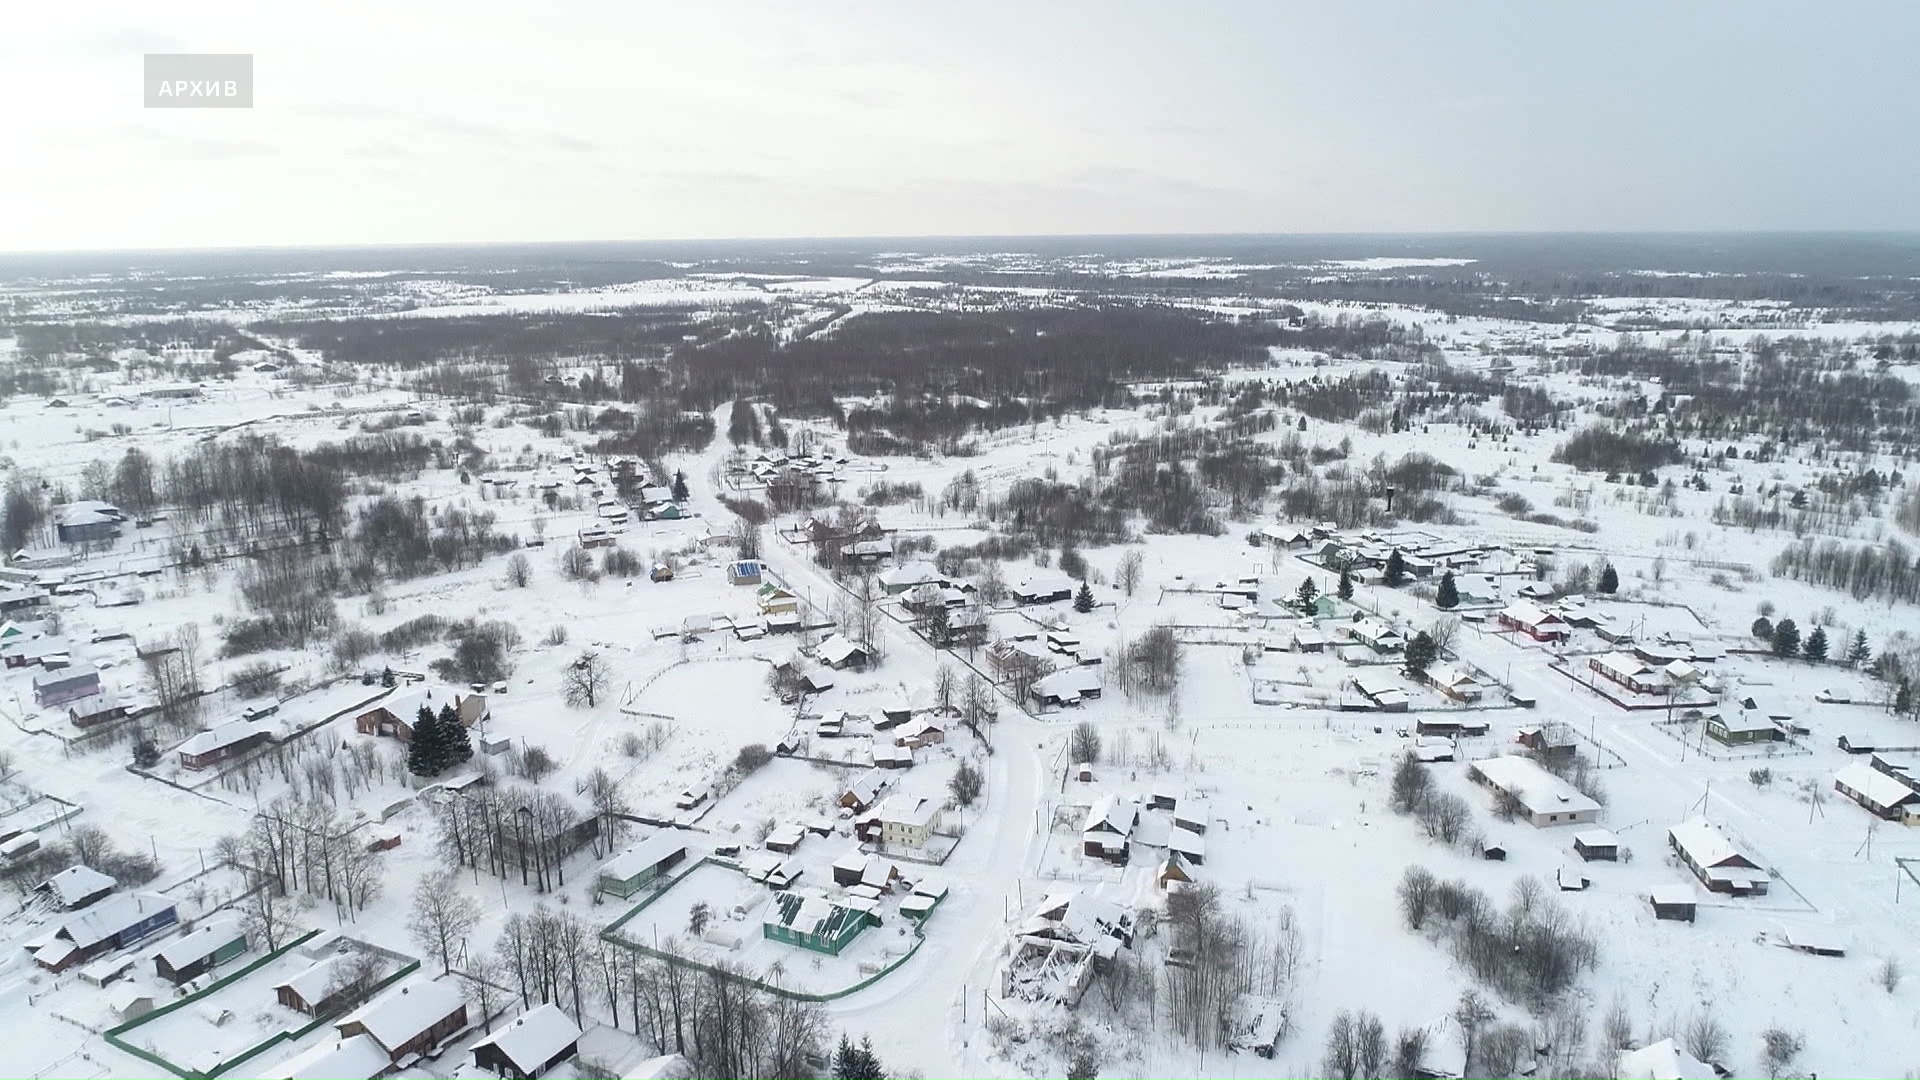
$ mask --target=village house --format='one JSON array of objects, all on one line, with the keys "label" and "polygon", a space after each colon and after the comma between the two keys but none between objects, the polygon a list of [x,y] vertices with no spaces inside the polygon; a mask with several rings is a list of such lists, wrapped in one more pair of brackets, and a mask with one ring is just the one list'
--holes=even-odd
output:
[{"label": "village house", "polygon": [[335,1025],[338,1034],[343,1038],[364,1034],[371,1037],[395,1064],[415,1054],[430,1051],[467,1026],[467,1001],[459,986],[453,981],[438,981],[417,977],[390,989]]},{"label": "village house", "polygon": [[35,939],[29,944],[37,964],[56,973],[105,953],[136,944],[179,922],[174,900],[158,894],[142,892],[110,896],[71,917],[51,935]]},{"label": "village house", "polygon": [[600,868],[596,887],[599,891],[626,899],[663,878],[667,872],[687,858],[686,844],[674,830],[663,830],[647,837],[614,857]]},{"label": "village house", "polygon": [[1530,759],[1513,755],[1503,755],[1474,762],[1469,766],[1468,777],[1510,799],[1518,815],[1537,827],[1594,822],[1598,817],[1601,805]]},{"label": "village house", "polygon": [[1424,737],[1451,738],[1481,736],[1487,734],[1489,727],[1487,721],[1458,715],[1434,714],[1422,714],[1415,720],[1415,734]]},{"label": "village house", "polygon": [[261,1073],[265,1080],[372,1080],[393,1068],[393,1059],[374,1039],[366,1035],[356,1035],[347,1038],[326,1040]]},{"label": "village house", "polygon": [[246,953],[248,946],[247,937],[238,917],[229,916],[209,920],[182,937],[176,939],[157,951],[154,956],[156,975],[176,985],[182,984]]},{"label": "village house", "polygon": [[1590,671],[1599,676],[1637,693],[1646,694],[1665,694],[1669,688],[1664,678],[1645,662],[1625,652],[1613,651],[1600,656],[1589,658],[1588,665]]},{"label": "village house", "polygon": [[1383,620],[1373,617],[1365,617],[1356,621],[1348,628],[1350,636],[1357,642],[1368,647],[1376,654],[1389,654],[1401,651],[1406,643],[1403,635]]},{"label": "village house", "polygon": [[946,579],[930,561],[913,559],[902,562],[879,575],[879,582],[887,595],[901,595],[922,586],[931,585],[943,588],[947,583]]},{"label": "village house", "polygon": [[1101,797],[1090,806],[1083,823],[1082,834],[1082,850],[1085,855],[1124,865],[1129,860],[1131,838],[1139,817],[1139,805],[1131,799],[1108,793]]},{"label": "village house", "polygon": [[533,1080],[544,1075],[562,1062],[575,1057],[582,1029],[555,1004],[547,1002],[533,1008],[474,1044],[472,1050],[476,1067],[513,1080]]},{"label": "village house", "polygon": [[1075,588],[1074,580],[1059,571],[1038,571],[1012,586],[1009,591],[1013,599],[1021,605],[1043,604],[1071,599]]},{"label": "village house", "polygon": [[797,612],[800,604],[799,598],[790,591],[773,584],[763,584],[756,590],[755,600],[758,610],[763,614],[788,613]]},{"label": "village house", "polygon": [[1450,665],[1434,665],[1422,673],[1425,681],[1444,696],[1458,703],[1471,703],[1481,700],[1483,693],[1480,683],[1468,673]]},{"label": "village house", "polygon": [[111,540],[120,535],[120,524],[123,519],[86,506],[69,506],[58,513],[55,519],[56,536],[59,542],[70,544],[100,542]]},{"label": "village house", "polygon": [[1353,677],[1350,681],[1354,688],[1374,706],[1382,711],[1395,712],[1406,712],[1409,708],[1409,699],[1402,688],[1385,676],[1374,674],[1361,674]]},{"label": "village house", "polygon": [[485,695],[474,693],[463,694],[437,688],[417,687],[391,695],[355,717],[355,730],[362,734],[388,736],[405,743],[411,741],[414,725],[422,708],[427,708],[438,714],[446,705],[452,704],[464,727],[471,728],[490,716],[490,703]]},{"label": "village house", "polygon": [[32,691],[36,705],[47,707],[59,706],[101,693],[102,687],[98,671],[91,664],[75,664],[64,667],[43,669],[34,673],[32,680]]},{"label": "village house", "polygon": [[53,876],[35,887],[35,891],[46,895],[62,910],[75,911],[88,907],[112,893],[117,884],[114,878],[84,865],[75,865]]},{"label": "village house", "polygon": [[1771,877],[1752,859],[1740,851],[1719,828],[1700,817],[1670,827],[1668,835],[1671,848],[1710,891],[1736,895],[1758,895],[1767,893]]},{"label": "village house", "polygon": [[1731,713],[1717,712],[1708,716],[1704,723],[1705,734],[1724,744],[1733,745],[1773,742],[1784,738],[1785,734],[1776,723],[1760,713],[1744,711]]},{"label": "village house", "polygon": [[862,885],[883,891],[890,889],[901,877],[898,866],[878,856],[855,848],[832,862],[832,872],[835,883],[843,887]]},{"label": "village house", "polygon": [[1075,666],[1046,675],[1036,680],[1032,686],[1031,695],[1042,707],[1059,707],[1077,705],[1084,700],[1099,699],[1102,688],[1099,676],[1087,667]]},{"label": "village house", "polygon": [[1619,1052],[1613,1075],[1620,1080],[1716,1080],[1721,1075],[1712,1065],[1700,1061],[1670,1037],[1638,1049]]},{"label": "village house", "polygon": [[1838,792],[1877,816],[1888,820],[1911,824],[1920,822],[1920,794],[1893,776],[1865,762],[1855,761],[1845,766],[1834,775],[1834,787]]},{"label": "village house", "polygon": [[935,800],[903,794],[894,794],[880,804],[875,816],[881,828],[881,841],[888,846],[923,847],[929,840],[941,821],[941,806]]},{"label": "village house", "polygon": [[766,939],[778,941],[822,954],[836,956],[875,920],[870,914],[809,890],[794,889],[777,893],[771,899],[762,918],[763,935]]},{"label": "village house", "polygon": [[1526,634],[1538,642],[1564,642],[1570,633],[1567,623],[1558,615],[1547,611],[1529,600],[1519,600],[1498,612],[1497,622],[1504,629]]},{"label": "village house", "polygon": [[274,728],[269,720],[234,720],[197,734],[180,744],[176,750],[181,766],[187,769],[198,770],[238,757],[252,749],[272,741]]},{"label": "village house", "polygon": [[339,1012],[362,987],[356,986],[348,955],[337,954],[320,960],[274,987],[276,999],[283,1007],[318,1018]]},{"label": "village house", "polygon": [[726,573],[729,584],[737,586],[759,586],[762,582],[762,567],[760,561],[748,559],[734,561],[727,564]]},{"label": "village house", "polygon": [[829,668],[836,670],[864,670],[873,659],[873,653],[867,646],[853,641],[839,634],[834,634],[820,644],[816,649],[817,658]]},{"label": "village house", "polygon": [[891,783],[891,778],[877,768],[869,768],[853,780],[842,792],[837,802],[839,806],[857,813],[866,811],[877,802],[880,795]]},{"label": "village house", "polygon": [[1310,546],[1314,539],[1312,532],[1307,528],[1292,526],[1271,525],[1261,529],[1258,534],[1261,544],[1283,550],[1301,550]]},{"label": "village house", "polygon": [[1543,724],[1531,724],[1520,727],[1515,734],[1515,742],[1546,759],[1572,758],[1578,751],[1578,739],[1571,728],[1560,722],[1550,722]]}]

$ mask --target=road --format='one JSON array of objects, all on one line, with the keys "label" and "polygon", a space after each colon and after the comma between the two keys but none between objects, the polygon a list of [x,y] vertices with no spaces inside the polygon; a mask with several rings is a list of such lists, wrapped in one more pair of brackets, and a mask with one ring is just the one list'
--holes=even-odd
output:
[{"label": "road", "polygon": [[[950,886],[950,895],[928,924],[927,939],[913,959],[871,988],[828,1004],[827,1009],[837,1027],[876,1035],[906,1064],[940,1074],[964,1070],[979,1060],[964,1042],[980,1023],[983,995],[1007,937],[1006,921],[1033,902],[1034,871],[1044,845],[1039,819],[1048,772],[1045,765],[1062,733],[1010,706],[1004,709],[992,736],[996,752],[988,758],[986,794],[963,840],[935,874]],[[908,628],[885,618],[879,620],[885,653],[883,674],[910,687],[931,687],[939,662],[936,652]],[[761,556],[794,590],[821,600],[839,595],[840,587],[813,560],[810,551],[764,529]],[[724,435],[731,402],[715,410],[715,438],[701,454],[673,463],[690,477],[720,479],[722,463],[732,447]],[[693,502],[713,522],[731,520],[714,491],[695,491]]]}]

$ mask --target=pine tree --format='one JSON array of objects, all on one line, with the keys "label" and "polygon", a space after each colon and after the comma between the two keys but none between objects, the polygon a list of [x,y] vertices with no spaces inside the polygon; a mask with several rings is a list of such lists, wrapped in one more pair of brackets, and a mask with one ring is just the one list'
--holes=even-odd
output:
[{"label": "pine tree", "polygon": [[1390,587],[1397,587],[1404,583],[1407,574],[1403,556],[1399,548],[1395,548],[1390,554],[1383,571],[1383,582]]},{"label": "pine tree", "polygon": [[1845,655],[1845,660],[1850,666],[1859,667],[1865,666],[1871,658],[1871,650],[1865,630],[1857,630]]},{"label": "pine tree", "polygon": [[1620,586],[1617,571],[1611,563],[1607,563],[1603,568],[1599,581],[1598,587],[1599,591],[1605,594],[1615,594]]},{"label": "pine tree", "polygon": [[1438,651],[1437,644],[1427,631],[1419,631],[1407,644],[1404,654],[1405,671],[1410,675],[1417,676],[1425,672],[1437,657]]},{"label": "pine tree", "polygon": [[1774,635],[1774,627],[1771,621],[1764,615],[1756,618],[1750,627],[1750,632],[1753,637],[1770,642]]},{"label": "pine tree", "polygon": [[1296,592],[1296,604],[1304,612],[1310,612],[1318,595],[1318,588],[1311,578],[1304,579]]},{"label": "pine tree", "polygon": [[872,1048],[870,1038],[864,1037],[857,1046],[844,1033],[832,1059],[832,1073],[835,1080],[884,1080],[885,1072]]},{"label": "pine tree", "polygon": [[1448,571],[1443,576],[1439,585],[1436,600],[1437,606],[1444,610],[1450,610],[1456,607],[1460,601],[1453,572]]},{"label": "pine tree", "polygon": [[443,768],[464,764],[472,758],[473,750],[469,734],[455,707],[450,703],[439,712],[437,725],[440,741],[440,760]]},{"label": "pine tree", "polygon": [[1806,639],[1802,651],[1805,658],[1812,662],[1819,663],[1824,662],[1827,656],[1829,646],[1827,637],[1824,627],[1816,627],[1812,634]]},{"label": "pine tree", "polygon": [[1088,584],[1083,581],[1073,599],[1073,607],[1075,611],[1083,614],[1091,612],[1095,605],[1095,599]]},{"label": "pine tree", "polygon": [[412,737],[409,744],[407,765],[409,772],[418,777],[430,777],[438,774],[444,766],[440,749],[439,719],[429,707],[422,706],[413,723]]},{"label": "pine tree", "polygon": [[684,502],[688,500],[690,495],[684,472],[676,471],[671,493],[675,501]]},{"label": "pine tree", "polygon": [[1792,619],[1784,619],[1775,625],[1772,641],[1772,650],[1775,656],[1782,658],[1791,658],[1799,654],[1801,637],[1796,624]]},{"label": "pine tree", "polygon": [[384,668],[381,677],[381,685],[385,688],[393,688],[396,684],[396,678],[392,669],[390,666]]},{"label": "pine tree", "polygon": [[1354,583],[1349,569],[1343,567],[1340,572],[1336,592],[1337,597],[1344,601],[1351,601],[1354,591]]},{"label": "pine tree", "polygon": [[1913,698],[1911,681],[1903,676],[1898,683],[1893,702],[1893,710],[1897,716],[1905,716],[1911,713],[1913,709]]}]

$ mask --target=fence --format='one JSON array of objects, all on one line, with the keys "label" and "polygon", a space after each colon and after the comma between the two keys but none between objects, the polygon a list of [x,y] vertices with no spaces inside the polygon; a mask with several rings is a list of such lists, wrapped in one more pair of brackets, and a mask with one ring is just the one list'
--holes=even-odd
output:
[{"label": "fence", "polygon": [[[192,994],[161,1006],[104,1032],[103,1037],[110,1045],[185,1080],[209,1080],[226,1074],[274,1047],[297,1041],[331,1023],[336,1016],[358,1002],[371,998],[419,969],[421,961],[409,958],[399,969],[343,1002],[339,1008],[296,1029],[279,1032],[227,1059],[211,1070],[203,1072],[179,1065],[153,1052],[131,1044],[122,1037],[129,1032],[224,989],[283,957],[319,934],[320,930],[312,930]],[[382,955],[399,956],[382,950]]]},{"label": "fence", "polygon": [[925,942],[924,926],[914,922],[914,942],[909,950],[874,974],[850,986],[822,994],[811,993],[768,983],[736,971],[726,970],[632,940],[619,933],[619,929],[672,889],[674,885],[700,867],[709,864],[722,865],[705,856],[680,876],[667,881],[602,931],[600,937],[604,941],[682,968],[733,980],[783,998],[807,1002],[826,1002],[840,999],[870,988],[912,958]]}]

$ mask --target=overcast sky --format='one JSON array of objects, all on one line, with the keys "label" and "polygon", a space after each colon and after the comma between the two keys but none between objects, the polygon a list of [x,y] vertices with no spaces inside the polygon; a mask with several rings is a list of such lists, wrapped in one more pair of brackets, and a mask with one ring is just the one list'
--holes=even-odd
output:
[{"label": "overcast sky", "polygon": [[[0,48],[0,250],[539,240],[1171,232],[1840,229],[1919,229],[1920,3],[1667,4],[1203,3],[589,3],[163,4],[86,2],[9,6]],[[257,106],[250,110],[144,110],[141,56],[149,51],[254,53]]]}]

